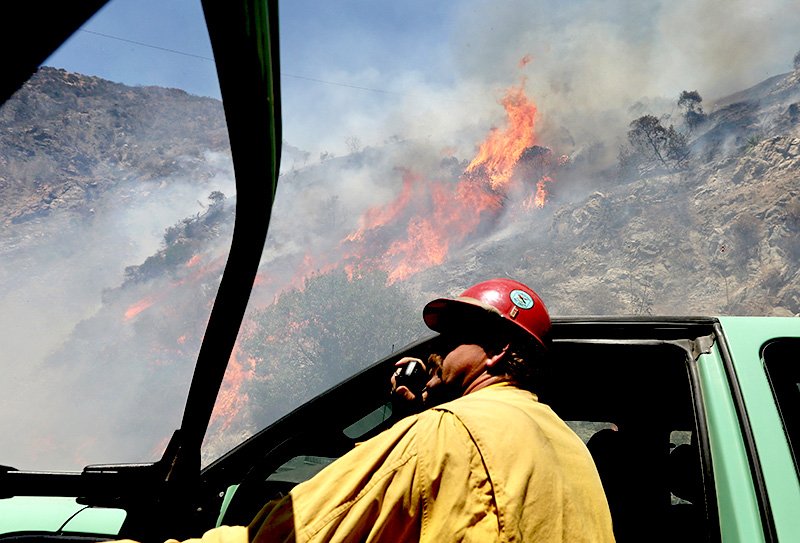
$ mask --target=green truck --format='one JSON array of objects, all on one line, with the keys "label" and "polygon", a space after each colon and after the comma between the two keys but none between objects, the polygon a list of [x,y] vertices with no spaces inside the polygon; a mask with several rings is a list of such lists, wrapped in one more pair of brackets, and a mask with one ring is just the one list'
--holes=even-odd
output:
[{"label": "green truck", "polygon": [[[206,1],[202,4],[218,76],[236,182],[236,224],[193,368],[178,429],[157,450],[158,458],[141,462],[87,463],[83,469],[55,470],[0,465],[0,541],[95,541],[131,538],[145,542],[198,536],[216,525],[247,524],[263,504],[306,479],[365,439],[387,428],[399,418],[386,392],[395,361],[405,356],[425,357],[436,349],[437,336],[426,336],[355,372],[279,416],[267,426],[230,443],[229,451],[205,461],[200,459],[207,429],[215,423],[215,406],[240,331],[253,284],[264,280],[258,273],[279,174],[282,136],[277,4],[268,0]],[[553,321],[553,371],[538,393],[583,438],[596,461],[609,500],[618,541],[790,542],[800,539],[800,364],[800,319],[795,317],[717,316],[640,316],[556,317]],[[10,99],[47,57],[106,3],[53,3],[43,10],[38,4],[14,3],[13,13],[30,32],[4,36],[3,48],[16,51],[5,68],[3,102]],[[70,400],[79,405],[95,401],[77,392]],[[134,318],[145,305],[131,305],[126,318]],[[17,361],[2,360],[10,373]]]}]

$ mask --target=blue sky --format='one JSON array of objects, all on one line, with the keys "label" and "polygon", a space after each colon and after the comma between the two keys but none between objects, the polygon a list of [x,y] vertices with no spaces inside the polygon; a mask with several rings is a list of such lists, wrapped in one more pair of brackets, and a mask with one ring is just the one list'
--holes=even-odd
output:
[{"label": "blue sky", "polygon": [[[343,66],[355,71],[377,66],[385,70],[404,69],[404,65],[425,66],[428,75],[439,73],[434,52],[448,39],[447,12],[455,2],[449,1],[438,2],[421,10],[428,3],[417,1],[386,3],[355,0],[322,3],[305,0],[280,3],[282,61],[289,68],[283,71],[285,78],[303,80],[303,85],[349,84],[357,87],[357,82],[343,80],[326,83],[319,81],[330,66]],[[45,63],[130,84],[172,86],[200,95],[218,97],[220,92],[213,82],[212,50],[206,35],[201,6],[198,0],[113,0],[94,17],[60,50]]]},{"label": "blue sky", "polygon": [[181,0],[162,1],[154,0],[112,0],[45,63],[77,72],[97,76],[131,85],[154,85],[181,88],[194,94],[219,97],[219,90],[215,78],[212,52],[205,30],[200,2]]},{"label": "blue sky", "polygon": [[[442,49],[452,31],[450,12],[457,2],[450,0],[432,3],[416,0],[397,3],[354,0],[319,2],[298,0],[280,2],[282,80],[285,116],[298,120],[285,126],[287,137],[309,147],[301,134],[324,115],[328,124],[342,126],[342,117],[319,110],[320,104],[339,104],[334,109],[340,112],[355,107],[369,116],[415,91],[392,77],[394,73],[401,79],[411,73],[414,81],[447,82],[451,72],[447,67],[447,52]],[[211,49],[204,26],[202,9],[198,0],[112,0],[44,64],[132,85],[154,85],[180,88],[193,94],[219,98]],[[314,151],[336,146],[331,138]],[[337,136],[339,143],[346,136]]]}]

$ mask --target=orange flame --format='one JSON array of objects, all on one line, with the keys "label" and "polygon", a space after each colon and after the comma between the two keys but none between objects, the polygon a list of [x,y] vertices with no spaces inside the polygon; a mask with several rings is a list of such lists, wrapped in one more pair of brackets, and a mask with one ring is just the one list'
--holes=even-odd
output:
[{"label": "orange flame", "polygon": [[[501,101],[507,116],[507,125],[503,130],[494,128],[480,146],[477,154],[456,183],[426,179],[416,173],[404,169],[402,189],[395,199],[386,204],[369,209],[361,218],[357,229],[342,241],[346,246],[343,265],[349,277],[354,277],[360,270],[376,267],[387,272],[389,283],[406,278],[425,269],[443,263],[451,247],[463,241],[474,232],[488,216],[495,216],[502,207],[517,164],[524,151],[534,145],[536,107],[524,94],[524,80],[520,85],[509,89]],[[396,224],[407,224],[403,233],[391,229]],[[546,195],[543,183],[539,201],[542,206]]]},{"label": "orange flame", "polygon": [[552,182],[552,178],[548,176],[543,176],[537,183],[535,193],[530,198],[525,201],[523,205],[526,209],[543,208],[546,202],[548,194],[547,187],[546,189],[547,184]]},{"label": "orange flame", "polygon": [[537,208],[543,208],[548,194],[546,187],[548,183],[552,182],[552,179],[548,176],[543,176],[537,183],[537,190],[535,199],[535,203]]},{"label": "orange flame", "polygon": [[388,205],[371,208],[364,214],[360,220],[361,224],[358,230],[346,237],[346,241],[356,241],[362,239],[366,231],[379,228],[393,221],[406,207],[412,199],[413,190],[420,180],[420,177],[414,175],[407,171],[404,171],[403,178],[403,184],[400,195],[392,202]]},{"label": "orange flame", "polygon": [[508,125],[505,130],[493,129],[488,138],[481,145],[477,155],[465,170],[469,173],[475,172],[482,167],[490,180],[491,189],[496,189],[507,184],[510,179],[516,164],[524,150],[535,144],[535,119],[537,112],[536,106],[525,96],[524,82],[518,87],[512,87],[507,92],[501,103],[505,109],[508,119]]},{"label": "orange flame", "polygon": [[241,391],[243,384],[251,379],[255,371],[255,360],[249,357],[244,364],[238,360],[239,348],[238,343],[234,349],[226,369],[225,375],[211,416],[210,424],[219,425],[220,432],[226,430],[232,423],[243,406],[247,404],[250,395]]},{"label": "orange flame", "polygon": [[[345,269],[351,279],[362,269],[375,266],[388,272],[388,283],[406,278],[425,269],[442,263],[446,257],[451,243],[460,242],[473,232],[485,217],[485,213],[498,211],[502,204],[502,196],[488,189],[479,179],[464,176],[457,184],[424,180],[419,176],[410,172],[404,172],[404,185],[398,197],[387,205],[371,209],[364,215],[358,231],[346,237],[344,241],[348,246]],[[406,223],[405,236],[400,238],[395,235],[384,233],[383,226],[389,224],[388,217],[392,217],[394,223]]]},{"label": "orange flame", "polygon": [[430,220],[418,218],[408,224],[408,241],[397,241],[388,248],[387,256],[403,255],[403,257],[390,273],[388,279],[390,283],[400,279],[404,279],[431,266],[441,264],[447,255],[448,245],[448,240],[442,238],[442,231],[437,231]]},{"label": "orange flame", "polygon": [[196,265],[200,262],[202,258],[200,254],[197,254],[193,256],[186,262],[186,267],[192,267]]},{"label": "orange flame", "polygon": [[150,307],[155,303],[155,299],[152,297],[146,297],[141,300],[133,304],[125,311],[124,316],[125,321],[128,321],[132,319],[142,312]]}]

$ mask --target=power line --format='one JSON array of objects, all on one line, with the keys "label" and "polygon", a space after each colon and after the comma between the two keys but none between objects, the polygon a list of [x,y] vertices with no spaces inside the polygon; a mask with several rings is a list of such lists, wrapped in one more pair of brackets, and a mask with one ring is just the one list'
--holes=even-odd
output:
[{"label": "power line", "polygon": [[331,85],[355,89],[369,91],[378,93],[405,96],[408,94],[406,93],[379,89],[354,85],[343,83],[324,80],[320,79],[281,72],[281,76],[321,83]]},{"label": "power line", "polygon": [[[284,77],[308,81],[328,85],[388,95],[401,96],[415,96],[409,93],[356,85],[289,73],[281,71],[280,75]],[[143,47],[207,61],[214,62],[214,58],[165,47],[155,45],[95,31],[84,29],[80,29],[81,32],[127,43]],[[454,99],[450,99],[446,101],[457,102],[466,104],[471,102]]]},{"label": "power line", "polygon": [[185,52],[173,49],[158,46],[124,38],[85,29],[80,29],[80,31],[110,39],[116,40],[145,47],[172,53],[214,62],[213,58],[208,57]]},{"label": "power line", "polygon": [[[164,47],[154,45],[143,42],[128,39],[108,34],[85,29],[79,31],[105,38],[115,40],[140,46],[180,55],[203,60],[214,62],[213,58]],[[385,94],[398,95],[405,95],[405,93],[348,84],[299,75],[281,72],[280,76],[337,86]]]}]

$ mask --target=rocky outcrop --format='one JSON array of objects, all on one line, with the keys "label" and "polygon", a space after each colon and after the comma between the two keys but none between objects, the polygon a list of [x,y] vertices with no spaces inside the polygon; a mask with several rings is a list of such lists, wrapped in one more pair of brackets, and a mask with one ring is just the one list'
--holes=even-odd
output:
[{"label": "rocky outcrop", "polygon": [[132,87],[44,66],[0,110],[0,216],[5,222],[22,223],[47,215],[54,209],[68,209],[84,215],[91,214],[94,200],[120,182],[159,180],[177,174],[187,178],[210,175],[204,164],[204,153],[226,149],[228,144],[221,103],[217,100],[192,96],[181,90],[155,87]]}]

